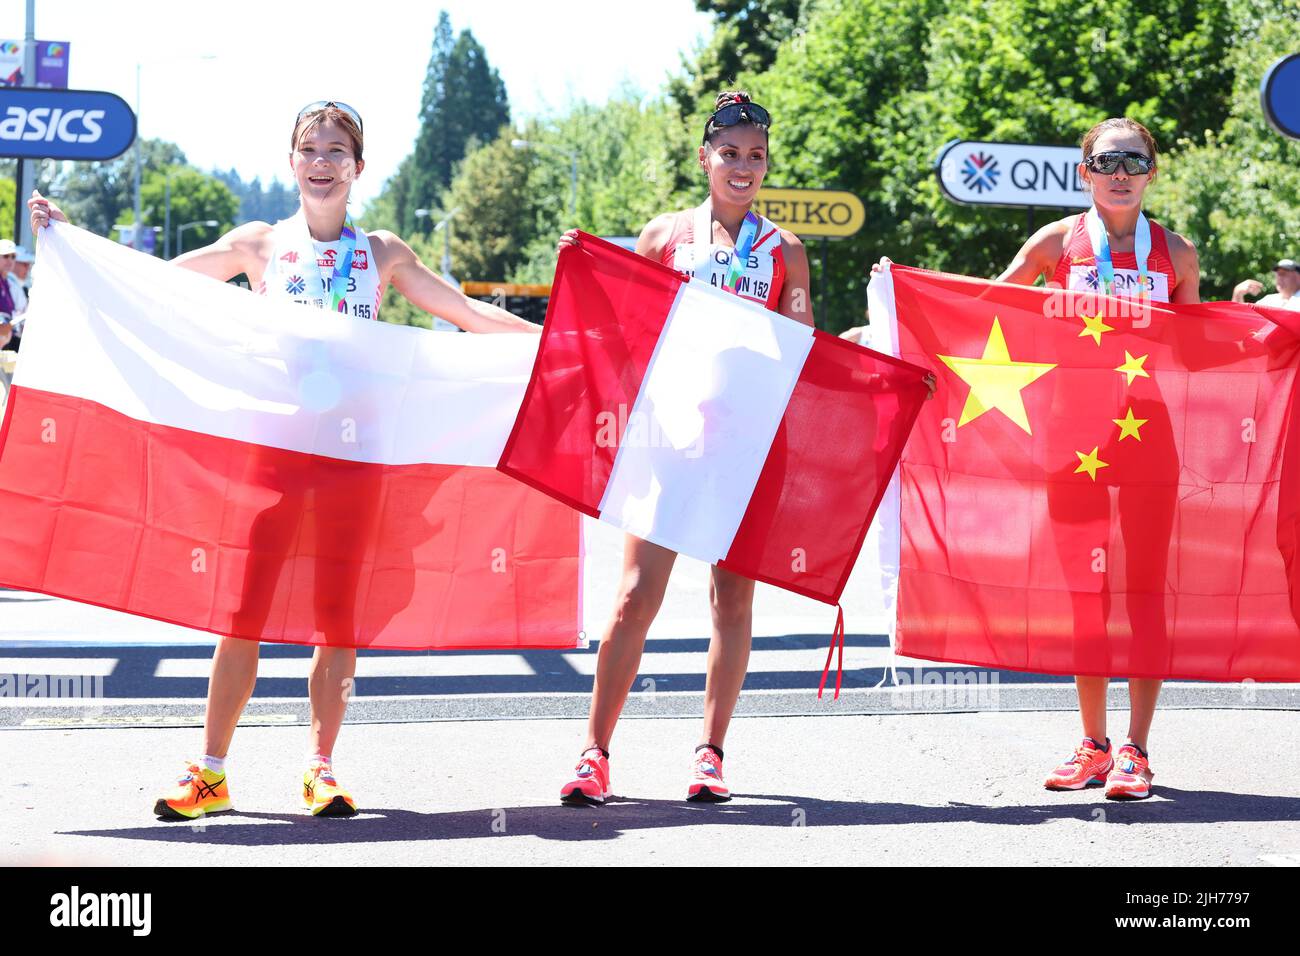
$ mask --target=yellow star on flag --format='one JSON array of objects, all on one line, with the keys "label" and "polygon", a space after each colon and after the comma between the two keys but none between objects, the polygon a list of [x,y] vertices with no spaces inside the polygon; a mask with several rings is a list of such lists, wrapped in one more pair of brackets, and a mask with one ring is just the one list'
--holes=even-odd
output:
[{"label": "yellow star on flag", "polygon": [[1141,438],[1139,431],[1140,427],[1149,421],[1145,419],[1137,419],[1134,417],[1132,407],[1127,410],[1126,418],[1112,420],[1121,430],[1120,441],[1129,436],[1133,437],[1140,442]]},{"label": "yellow star on flag", "polygon": [[1109,467],[1108,463],[1106,463],[1098,458],[1098,446],[1095,446],[1093,450],[1086,455],[1082,452],[1075,452],[1080,460],[1080,464],[1074,473],[1077,474],[1086,472],[1095,483],[1096,477],[1096,473],[1100,468]]},{"label": "yellow star on flag", "polygon": [[1135,357],[1125,349],[1125,363],[1114,370],[1127,376],[1127,383],[1130,387],[1136,377],[1150,377],[1149,373],[1143,367],[1148,355],[1145,354],[1139,357]]},{"label": "yellow star on flag", "polygon": [[1091,336],[1099,347],[1100,347],[1102,334],[1109,331],[1114,331],[1114,328],[1107,325],[1102,318],[1101,312],[1095,316],[1089,317],[1085,315],[1080,317],[1084,323],[1085,329],[1079,333],[1079,337]]},{"label": "yellow star on flag", "polygon": [[1032,434],[1020,391],[1055,367],[1055,364],[1023,362],[1011,360],[999,321],[996,316],[981,359],[938,355],[949,368],[971,387],[964,406],[958,426],[967,424],[991,409],[999,410],[1028,434]]}]

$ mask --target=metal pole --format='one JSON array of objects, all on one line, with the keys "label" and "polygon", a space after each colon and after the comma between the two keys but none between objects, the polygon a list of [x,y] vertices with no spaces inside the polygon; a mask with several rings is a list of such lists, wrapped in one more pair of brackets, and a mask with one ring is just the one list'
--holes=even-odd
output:
[{"label": "metal pole", "polygon": [[442,269],[444,277],[452,275],[451,267],[450,246],[452,226],[451,219],[449,216],[446,221],[446,230],[442,262]]},{"label": "metal pole", "polygon": [[140,249],[141,219],[141,138],[139,125],[140,107],[140,95],[141,63],[136,64],[136,130],[134,180],[134,223],[131,246],[135,249]]},{"label": "metal pole", "polygon": [[[24,192],[36,187],[36,170],[34,162],[29,159],[19,160],[16,181],[15,206],[15,235],[19,244],[32,251],[34,243],[30,225],[30,217],[24,214],[26,210]],[[23,86],[36,87],[36,46],[34,21],[35,11],[35,0],[26,0],[26,31],[23,52]]]},{"label": "metal pole", "polygon": [[170,257],[170,228],[171,194],[170,185],[171,173],[170,169],[166,172],[165,191],[165,212],[164,235],[164,259],[169,261]]},{"label": "metal pole", "polygon": [[1027,232],[1031,237],[1035,231],[1035,218],[1034,213],[1035,211],[1033,206],[1029,206],[1027,209]]},{"label": "metal pole", "polygon": [[[828,320],[825,314],[825,301],[826,287],[828,283],[827,261],[828,251],[828,239],[822,236],[822,257],[821,280],[818,299],[819,299],[818,312],[820,313],[823,327],[828,327]],[[814,324],[816,320],[816,316],[814,316]]]}]

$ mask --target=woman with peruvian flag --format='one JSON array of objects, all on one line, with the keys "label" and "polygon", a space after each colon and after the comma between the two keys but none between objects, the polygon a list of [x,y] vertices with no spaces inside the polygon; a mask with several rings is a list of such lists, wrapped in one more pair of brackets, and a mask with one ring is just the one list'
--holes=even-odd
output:
[{"label": "woman with peruvian flag", "polygon": [[[641,231],[635,252],[809,326],[813,325],[807,256],[799,238],[753,212],[752,206],[768,169],[770,114],[741,90],[718,94],[696,157],[708,180],[709,196],[699,207],[657,216]],[[609,746],[618,718],[637,673],[647,634],[660,606],[678,553],[630,534],[626,538],[622,579],[612,616],[601,638],[585,745],[573,776],[561,789],[561,802],[572,805],[601,805],[611,795]],[[710,592],[712,631],[707,664],[703,727],[690,764],[686,800],[717,803],[731,798],[722,774],[723,742],[747,669],[751,642],[754,581],[716,566],[711,567]],[[579,242],[572,232],[561,238],[561,245]]]}]

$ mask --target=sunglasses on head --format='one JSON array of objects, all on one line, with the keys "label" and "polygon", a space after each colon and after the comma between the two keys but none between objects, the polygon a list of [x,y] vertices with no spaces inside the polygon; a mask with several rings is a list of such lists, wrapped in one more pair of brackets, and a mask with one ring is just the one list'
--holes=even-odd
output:
[{"label": "sunglasses on head", "polygon": [[1154,167],[1155,163],[1151,157],[1139,152],[1122,150],[1097,153],[1085,159],[1085,167],[1093,172],[1105,175],[1112,175],[1122,164],[1126,174],[1132,176],[1148,174]]},{"label": "sunglasses on head", "polygon": [[328,108],[336,108],[350,117],[357,125],[358,131],[363,131],[363,125],[360,115],[355,109],[344,103],[335,101],[318,101],[307,105],[300,110],[297,120],[301,121],[307,115]]},{"label": "sunglasses on head", "polygon": [[732,126],[747,122],[765,129],[770,128],[771,120],[769,112],[763,107],[751,102],[745,101],[731,103],[720,108],[713,113],[706,124],[706,137],[713,130]]}]

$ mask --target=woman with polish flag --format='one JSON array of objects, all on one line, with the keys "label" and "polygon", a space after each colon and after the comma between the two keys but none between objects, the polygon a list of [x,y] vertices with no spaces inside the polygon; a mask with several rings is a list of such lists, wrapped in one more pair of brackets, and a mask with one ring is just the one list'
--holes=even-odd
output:
[{"label": "woman with polish flag", "polygon": [[[657,216],[640,233],[635,252],[809,326],[813,325],[807,255],[798,237],[753,212],[752,206],[768,168],[769,113],[741,90],[719,93],[696,156],[708,180],[709,196],[699,207]],[[647,634],[661,604],[677,553],[629,534],[626,538],[622,579],[613,614],[600,641],[586,740],[574,776],[561,788],[561,802],[572,805],[601,805],[610,795],[610,742],[622,708],[638,670]],[[690,765],[686,800],[717,803],[731,799],[722,775],[723,743],[747,669],[751,642],[754,581],[715,566],[711,567],[710,592],[712,631],[707,664],[703,728]],[[575,235],[566,233],[560,244],[578,242]]]},{"label": "woman with polish flag", "polygon": [[[210,245],[177,257],[175,264],[225,282],[243,273],[260,293],[360,320],[376,320],[384,291],[390,284],[416,305],[471,332],[539,333],[540,328],[490,304],[471,300],[424,265],[403,239],[387,231],[366,233],[355,226],[347,207],[352,184],[364,170],[362,121],[357,111],[341,102],[321,100],[300,110],[291,134],[289,163],[302,200],[298,214],[277,224],[251,222],[235,228]],[[353,604],[356,587],[355,573],[318,558],[316,570],[316,617],[325,642],[314,651],[309,679],[311,710],[310,750],[301,790],[304,804],[316,816],[350,816],[356,813],[356,801],[334,778],[331,754],[344,717],[356,662]],[[209,684],[203,758],[190,764],[176,785],[157,799],[153,811],[163,819],[191,819],[232,809],[224,763],[236,724],[252,693],[258,670],[258,641],[224,636],[218,640]],[[278,570],[293,542],[272,531],[273,540],[258,540],[255,527],[240,608],[235,616],[238,634],[259,634],[268,614]],[[317,518],[314,531],[337,551],[348,552],[356,548],[355,533],[365,525],[363,512],[376,505],[352,486],[347,500],[332,500],[329,488],[311,488]],[[56,205],[36,192],[28,202],[34,234],[53,220],[68,221]],[[287,490],[274,509],[307,508],[301,489]],[[268,468],[254,456],[247,468]],[[269,522],[283,530],[292,522]]]},{"label": "woman with polish flag", "polygon": [[[1199,303],[1199,267],[1196,249],[1188,239],[1149,220],[1142,211],[1143,195],[1157,177],[1156,142],[1145,126],[1129,118],[1110,118],[1096,125],[1083,138],[1079,176],[1093,196],[1093,206],[1086,212],[1046,224],[1027,241],[998,281],[1032,285],[1041,275],[1051,286],[1086,295],[1103,304],[1102,325],[1096,326],[1098,337],[1105,328],[1104,296],[1147,297],[1156,302]],[[1127,742],[1116,750],[1106,734],[1108,676],[1076,676],[1080,714],[1085,735],[1078,749],[1046,777],[1047,790],[1078,790],[1093,785],[1104,785],[1107,799],[1142,799],[1150,795],[1152,774],[1146,747],[1162,681],[1150,678],[1129,678],[1130,719]],[[1163,613],[1147,621],[1130,611],[1135,645],[1158,659],[1163,633]],[[1162,590],[1163,568],[1127,568],[1127,591]],[[1098,595],[1076,595],[1075,612],[1104,629],[1109,609],[1094,600]],[[1156,440],[1169,429],[1168,415],[1157,401],[1146,404]],[[1098,516],[1109,524],[1110,502],[1105,488],[1099,487]],[[1119,524],[1123,525],[1127,502],[1120,495]],[[1062,555],[1063,560],[1077,560],[1077,554]],[[1167,509],[1172,522],[1172,501]]]}]

